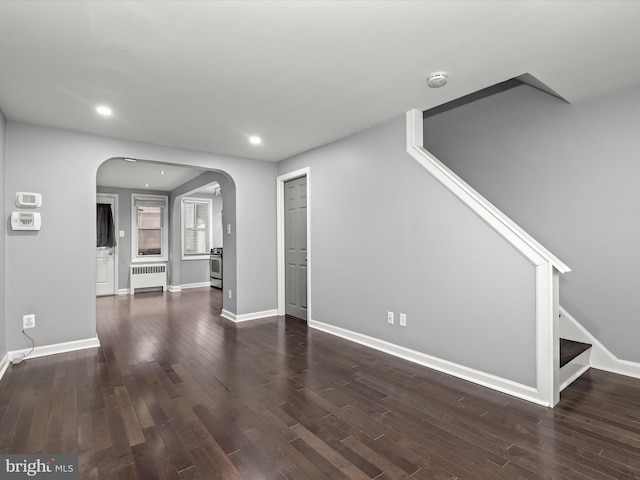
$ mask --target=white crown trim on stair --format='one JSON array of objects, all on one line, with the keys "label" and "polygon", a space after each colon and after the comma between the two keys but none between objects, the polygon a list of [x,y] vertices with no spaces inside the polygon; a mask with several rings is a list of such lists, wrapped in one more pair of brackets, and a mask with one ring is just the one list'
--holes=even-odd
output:
[{"label": "white crown trim on stair", "polygon": [[498,233],[528,258],[530,262],[536,266],[545,261],[549,262],[561,273],[566,273],[572,270],[568,266],[532,237],[502,212],[488,201],[423,147],[423,112],[415,109],[407,112],[407,151],[419,164],[439,181]]}]

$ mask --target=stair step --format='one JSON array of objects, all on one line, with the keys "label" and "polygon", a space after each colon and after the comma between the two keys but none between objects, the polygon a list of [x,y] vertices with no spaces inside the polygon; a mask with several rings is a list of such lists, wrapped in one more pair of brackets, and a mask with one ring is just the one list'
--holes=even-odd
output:
[{"label": "stair step", "polygon": [[581,354],[593,346],[590,344],[574,341],[560,338],[560,368],[562,367]]}]

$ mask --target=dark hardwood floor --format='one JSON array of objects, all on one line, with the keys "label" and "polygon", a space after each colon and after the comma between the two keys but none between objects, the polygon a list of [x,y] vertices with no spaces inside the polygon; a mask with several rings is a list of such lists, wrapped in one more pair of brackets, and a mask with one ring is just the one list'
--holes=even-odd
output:
[{"label": "dark hardwood floor", "polygon": [[28,360],[19,366],[11,366],[0,383],[0,453],[79,453],[80,479],[342,479],[615,479],[640,478],[640,381],[591,369],[563,393],[561,403],[554,409],[539,407],[308,328],[305,324],[292,318],[275,317],[235,325],[220,318],[221,299],[219,290],[195,289],[176,294],[151,293],[97,299],[98,327],[101,348]]}]

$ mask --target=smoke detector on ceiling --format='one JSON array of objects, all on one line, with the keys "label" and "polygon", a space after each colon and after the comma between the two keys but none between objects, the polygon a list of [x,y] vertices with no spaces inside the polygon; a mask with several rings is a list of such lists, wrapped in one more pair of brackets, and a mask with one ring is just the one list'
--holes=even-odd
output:
[{"label": "smoke detector on ceiling", "polygon": [[445,72],[434,72],[428,76],[428,83],[429,87],[434,88],[438,88],[446,85],[448,78],[448,74]]}]

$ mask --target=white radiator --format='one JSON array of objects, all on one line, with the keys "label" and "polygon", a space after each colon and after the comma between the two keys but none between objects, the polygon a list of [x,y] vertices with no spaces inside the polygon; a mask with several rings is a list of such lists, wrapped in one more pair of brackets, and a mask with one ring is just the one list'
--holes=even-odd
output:
[{"label": "white radiator", "polygon": [[147,264],[143,265],[130,265],[130,294],[134,294],[136,289],[140,288],[161,287],[166,292],[167,286],[166,264]]}]

